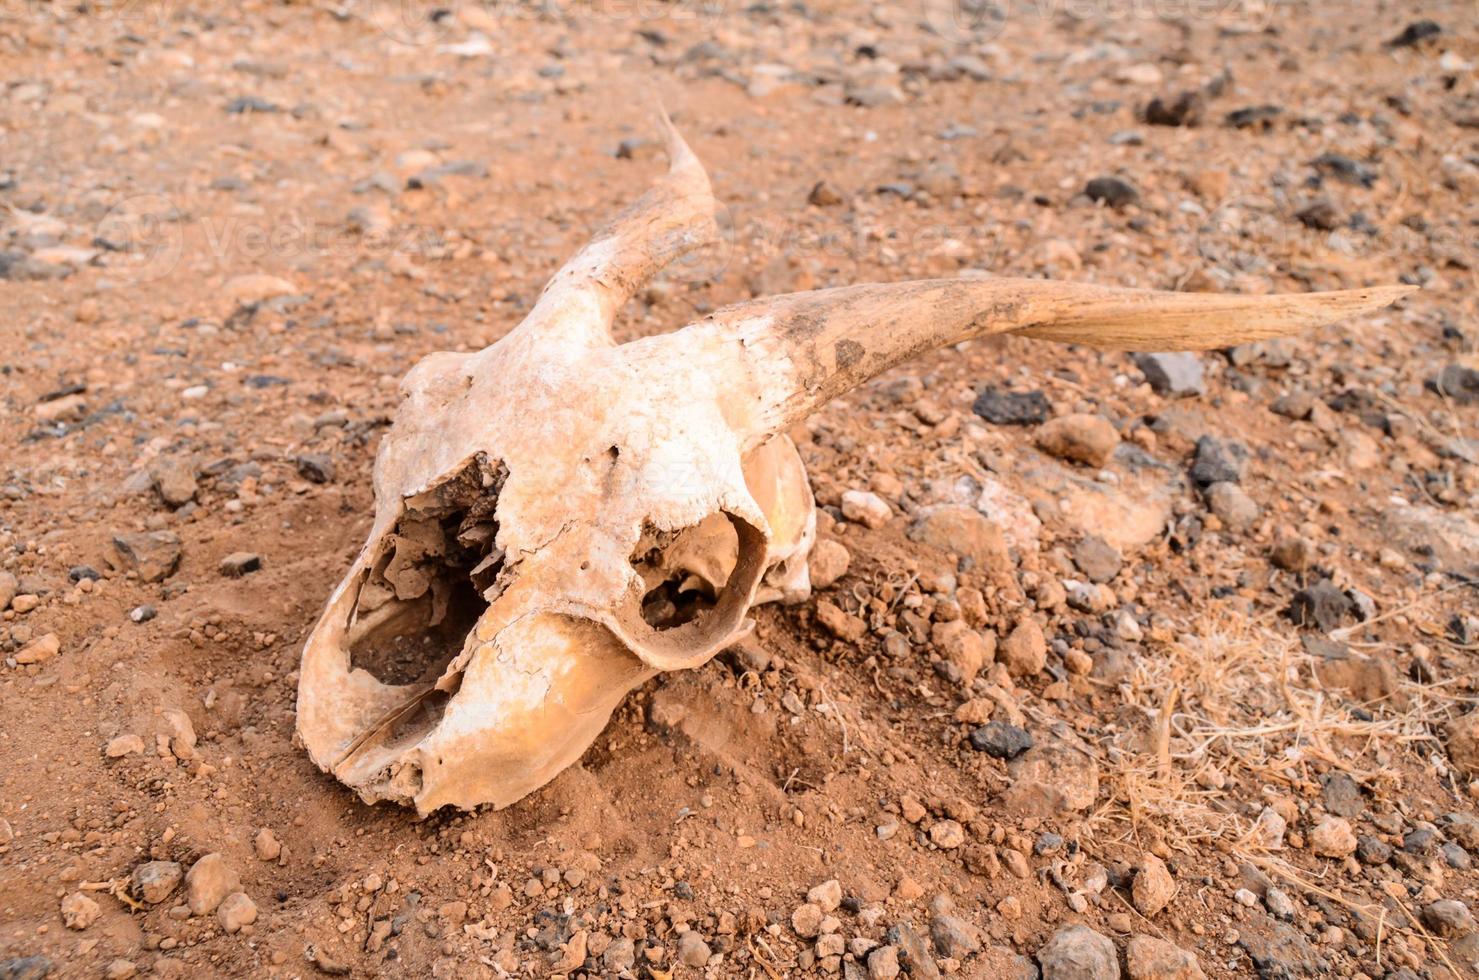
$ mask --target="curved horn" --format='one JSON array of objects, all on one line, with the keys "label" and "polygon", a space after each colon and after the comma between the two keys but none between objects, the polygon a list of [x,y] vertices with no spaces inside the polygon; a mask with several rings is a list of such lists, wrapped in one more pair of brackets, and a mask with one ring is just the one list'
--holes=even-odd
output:
[{"label": "curved horn", "polygon": [[664,267],[686,253],[718,239],[717,206],[704,167],[674,127],[666,112],[659,107],[658,114],[670,163],[669,169],[644,195],[609,222],[552,277],[525,322],[529,331],[547,340],[555,333],[594,344],[611,344],[610,327],[619,309],[644,285]]},{"label": "curved horn", "polygon": [[[724,395],[727,408],[754,443],[804,417],[824,403],[909,358],[953,343],[1003,333],[1111,349],[1150,351],[1213,349],[1284,335],[1384,307],[1416,287],[1394,286],[1306,294],[1242,295],[1163,292],[1024,279],[960,279],[855,286],[782,296],[722,309],[674,337],[675,342],[716,350],[731,365],[740,359],[747,381]],[[689,331],[710,337],[697,345]]]}]

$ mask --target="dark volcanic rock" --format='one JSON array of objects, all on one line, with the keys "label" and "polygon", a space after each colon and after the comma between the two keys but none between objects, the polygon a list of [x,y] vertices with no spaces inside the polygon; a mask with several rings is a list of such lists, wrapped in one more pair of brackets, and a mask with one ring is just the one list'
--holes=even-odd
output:
[{"label": "dark volcanic rock", "polygon": [[1034,425],[1044,423],[1051,415],[1051,406],[1045,394],[1039,390],[1020,392],[1008,391],[989,385],[981,388],[973,407],[975,413],[989,422],[999,425]]},{"label": "dark volcanic rock", "polygon": [[1014,759],[1034,745],[1032,735],[1024,729],[1001,721],[992,721],[970,732],[969,742],[974,749],[985,752],[994,758],[1006,760]]},{"label": "dark volcanic rock", "polygon": [[1294,596],[1288,609],[1289,618],[1297,625],[1315,627],[1327,633],[1339,627],[1354,611],[1354,605],[1347,595],[1326,579],[1298,591]]},{"label": "dark volcanic rock", "polygon": [[1392,48],[1410,47],[1435,37],[1442,33],[1442,27],[1433,20],[1424,19],[1411,23],[1405,27],[1401,33],[1386,43]]},{"label": "dark volcanic rock", "polygon": [[1456,403],[1466,405],[1479,401],[1479,371],[1459,364],[1449,364],[1442,369],[1439,374],[1426,383],[1428,389]]},{"label": "dark volcanic rock", "polygon": [[1358,784],[1346,772],[1332,771],[1321,777],[1322,799],[1326,810],[1339,816],[1350,818],[1357,817],[1364,808],[1365,804]]},{"label": "dark volcanic rock", "polygon": [[1145,120],[1148,124],[1177,127],[1181,126],[1194,127],[1200,124],[1204,114],[1205,98],[1201,92],[1196,90],[1181,91],[1174,99],[1166,100],[1155,98],[1147,106],[1145,112]]},{"label": "dark volcanic rock", "polygon": [[1368,166],[1342,154],[1327,152],[1314,159],[1310,165],[1322,176],[1332,177],[1345,183],[1368,188],[1374,184],[1377,176],[1375,171]]},{"label": "dark volcanic rock", "polygon": [[1360,862],[1367,865],[1379,865],[1384,864],[1391,859],[1393,852],[1393,847],[1378,838],[1368,835],[1362,835],[1358,837],[1355,855]]},{"label": "dark volcanic rock", "polygon": [[1237,109],[1229,113],[1224,118],[1225,125],[1236,129],[1256,128],[1264,130],[1271,128],[1272,124],[1283,112],[1282,107],[1270,104],[1265,104]]},{"label": "dark volcanic rock", "polygon": [[1315,230],[1330,231],[1341,226],[1342,216],[1338,208],[1327,198],[1318,198],[1301,208],[1295,213],[1295,217],[1304,225]]},{"label": "dark volcanic rock", "polygon": [[1309,944],[1297,929],[1261,914],[1254,913],[1241,929],[1238,943],[1247,953],[1260,980],[1293,980],[1300,977],[1325,975],[1328,965]]},{"label": "dark volcanic rock", "polygon": [[1128,182],[1118,177],[1110,176],[1102,176],[1090,180],[1086,185],[1084,193],[1093,201],[1101,201],[1112,208],[1118,209],[1135,202],[1139,197],[1138,190]]},{"label": "dark volcanic rock", "polygon": [[1239,483],[1244,473],[1248,455],[1246,448],[1241,443],[1231,440],[1222,440],[1212,436],[1204,436],[1197,440],[1194,460],[1190,474],[1193,481],[1202,489],[1220,482]]},{"label": "dark volcanic rock", "polygon": [[329,483],[334,480],[335,472],[333,461],[327,454],[315,453],[298,455],[295,460],[296,467],[301,476],[313,483]]},{"label": "dark volcanic rock", "polygon": [[41,980],[51,974],[54,965],[46,956],[34,955],[0,962],[0,980]]}]

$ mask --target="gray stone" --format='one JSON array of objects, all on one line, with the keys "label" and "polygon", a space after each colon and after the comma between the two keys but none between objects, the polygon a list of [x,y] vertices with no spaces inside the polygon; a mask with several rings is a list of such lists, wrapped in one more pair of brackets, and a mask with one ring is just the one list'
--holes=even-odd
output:
[{"label": "gray stone", "polygon": [[1479,401],[1479,370],[1455,363],[1445,366],[1436,377],[1427,382],[1428,388],[1443,397],[1459,405],[1466,405]]},{"label": "gray stone", "polygon": [[1435,831],[1427,827],[1417,827],[1407,832],[1403,838],[1402,850],[1409,854],[1424,856],[1432,854],[1438,842],[1438,836]]},{"label": "gray stone", "polygon": [[1123,559],[1120,552],[1097,535],[1091,535],[1080,539],[1074,546],[1073,561],[1080,571],[1093,582],[1100,583],[1108,582],[1117,575],[1123,564]]},{"label": "gray stone", "polygon": [[299,475],[311,482],[321,484],[334,482],[335,470],[333,460],[329,455],[320,453],[309,453],[296,456],[295,463]]},{"label": "gray stone", "polygon": [[1239,930],[1238,944],[1248,954],[1256,974],[1262,980],[1292,980],[1299,977],[1327,975],[1329,965],[1295,928],[1258,913],[1252,913]]},{"label": "gray stone", "polygon": [[1130,980],[1205,980],[1205,976],[1194,953],[1161,939],[1145,935],[1137,935],[1131,938],[1127,946],[1126,963]]},{"label": "gray stone", "polygon": [[194,468],[187,462],[175,457],[159,457],[150,464],[148,470],[154,488],[163,502],[171,507],[180,507],[194,499],[198,488]]},{"label": "gray stone", "polygon": [[1126,180],[1115,176],[1101,176],[1088,180],[1083,192],[1093,201],[1102,202],[1113,209],[1120,209],[1138,200],[1139,196],[1138,190]]},{"label": "gray stone", "polygon": [[926,943],[909,922],[898,922],[885,936],[886,943],[898,947],[902,964],[912,980],[940,980],[941,972]]},{"label": "gray stone", "polygon": [[1350,818],[1357,817],[1364,808],[1365,803],[1358,784],[1346,773],[1336,770],[1332,770],[1321,777],[1322,801],[1326,810],[1339,816]]},{"label": "gray stone", "polygon": [[1438,823],[1446,832],[1465,848],[1471,850],[1479,850],[1479,818],[1471,814],[1462,812],[1451,812],[1439,818]]},{"label": "gray stone", "polygon": [[1224,481],[1211,484],[1205,492],[1208,507],[1229,530],[1236,531],[1245,530],[1257,520],[1261,512],[1259,505],[1238,484]]},{"label": "gray stone", "polygon": [[1204,394],[1205,382],[1203,363],[1196,354],[1190,352],[1138,353],[1133,360],[1147,381],[1158,394],[1177,396],[1192,396]]},{"label": "gray stone", "polygon": [[1292,921],[1295,916],[1297,909],[1288,893],[1276,887],[1267,888],[1264,898],[1264,903],[1270,914],[1283,921]]},{"label": "gray stone", "polygon": [[1304,420],[1309,418],[1313,410],[1314,404],[1314,396],[1306,391],[1300,390],[1281,396],[1271,404],[1270,410],[1279,415],[1295,420]]},{"label": "gray stone", "polygon": [[934,917],[931,923],[930,930],[935,949],[939,955],[959,960],[978,951],[981,947],[981,934],[977,928],[964,920],[948,914],[942,914]]},{"label": "gray stone", "polygon": [[1037,959],[1042,971],[1043,980],[1118,980],[1121,974],[1114,944],[1110,939],[1083,925],[1070,925],[1059,929],[1037,952]]},{"label": "gray stone", "polygon": [[1388,844],[1375,837],[1368,835],[1360,835],[1357,840],[1357,847],[1355,855],[1360,862],[1367,865],[1377,865],[1384,864],[1392,858],[1393,848]]},{"label": "gray stone", "polygon": [[1239,483],[1244,475],[1248,456],[1247,449],[1242,443],[1232,440],[1224,440],[1211,436],[1203,436],[1197,440],[1194,459],[1190,474],[1193,481],[1197,486],[1205,489],[1218,482]]},{"label": "gray stone", "polygon": [[1022,728],[1000,720],[994,720],[974,730],[969,735],[970,744],[976,750],[985,752],[994,758],[1005,760],[1012,760],[1034,746],[1031,734]]},{"label": "gray stone", "polygon": [[1288,610],[1288,616],[1296,625],[1316,628],[1327,633],[1339,627],[1352,612],[1354,607],[1348,596],[1327,580],[1322,580],[1295,593]]},{"label": "gray stone", "polygon": [[231,578],[239,578],[259,570],[262,566],[262,560],[258,554],[243,551],[230,553],[221,562],[219,568],[221,574]]},{"label": "gray stone", "polygon": [[22,957],[0,962],[0,980],[40,980],[50,975],[53,968],[53,962],[43,955]]},{"label": "gray stone", "polygon": [[1458,900],[1446,899],[1433,902],[1422,909],[1422,921],[1441,936],[1456,937],[1468,934],[1476,930],[1475,919],[1466,905]]},{"label": "gray stone", "polygon": [[150,904],[155,904],[165,901],[179,884],[183,876],[183,869],[179,863],[171,861],[151,861],[137,866],[132,874],[130,889],[135,898]]},{"label": "gray stone", "polygon": [[980,390],[973,406],[974,413],[995,425],[1035,425],[1044,423],[1051,415],[1051,406],[1045,394],[1039,390],[1023,392],[1007,391],[988,384]]},{"label": "gray stone", "polygon": [[602,955],[603,964],[608,970],[618,973],[632,968],[635,962],[635,950],[633,941],[625,936],[615,938]]},{"label": "gray stone", "polygon": [[182,549],[180,538],[173,531],[157,531],[119,534],[114,537],[113,546],[124,569],[135,571],[143,582],[159,582],[171,575],[178,568]]}]

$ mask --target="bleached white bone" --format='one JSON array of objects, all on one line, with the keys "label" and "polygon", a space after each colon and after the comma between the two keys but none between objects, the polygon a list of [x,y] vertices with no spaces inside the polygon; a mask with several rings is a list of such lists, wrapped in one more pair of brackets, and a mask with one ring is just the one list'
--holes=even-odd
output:
[{"label": "bleached white bone", "polygon": [[616,345],[609,334],[613,318],[634,292],[674,258],[716,239],[716,206],[703,167],[663,116],[671,169],[559,270],[522,324],[477,354],[430,354],[401,384],[404,398],[375,462],[375,518],[368,540],[306,642],[299,685],[298,732],[313,759],[369,801],[395,800],[427,813],[441,806],[509,805],[548,781],[582,754],[628,691],[659,672],[699,666],[742,634],[752,603],[807,597],[806,558],[814,536],[814,503],[800,458],[783,430],[829,400],[917,353],[996,333],[1133,350],[1203,349],[1276,336],[1380,308],[1410,291],[1406,286],[1272,297],[1178,294],[1031,280],[956,280],[858,286],[769,298],[725,309],[674,333]]}]

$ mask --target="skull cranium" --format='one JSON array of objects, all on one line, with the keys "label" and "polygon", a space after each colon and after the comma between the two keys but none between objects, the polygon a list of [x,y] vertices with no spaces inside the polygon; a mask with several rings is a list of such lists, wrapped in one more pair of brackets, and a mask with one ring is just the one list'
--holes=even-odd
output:
[{"label": "skull cranium", "polygon": [[402,383],[403,402],[376,458],[374,522],[367,542],[330,599],[304,650],[299,692],[298,730],[313,759],[369,801],[395,800],[427,813],[440,806],[508,805],[544,784],[582,754],[627,692],[657,673],[700,665],[742,635],[751,605],[773,599],[800,601],[809,594],[806,565],[816,518],[801,458],[783,430],[836,395],[923,351],[997,332],[1124,349],[1201,349],[1271,337],[1380,307],[1407,291],[1400,287],[1282,296],[1191,295],[1010,279],[950,280],[850,287],[772,298],[728,308],[677,332],[615,345],[609,324],[630,296],[672,259],[715,238],[715,205],[703,167],[664,117],[671,169],[646,195],[603,230],[556,275],[524,322],[497,343],[474,354],[431,354]]}]

